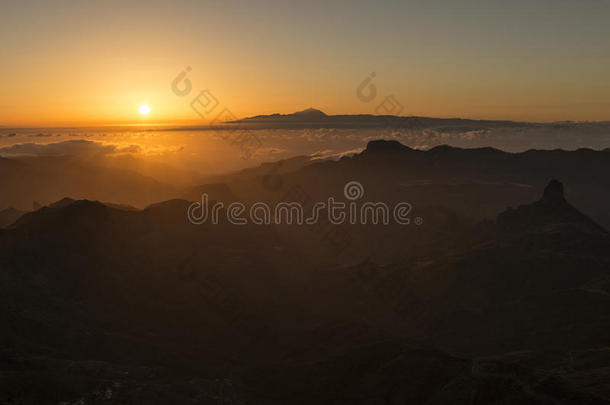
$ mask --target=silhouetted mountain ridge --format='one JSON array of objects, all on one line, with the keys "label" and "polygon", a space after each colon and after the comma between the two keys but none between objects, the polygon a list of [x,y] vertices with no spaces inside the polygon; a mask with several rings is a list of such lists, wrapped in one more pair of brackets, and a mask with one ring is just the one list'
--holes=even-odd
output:
[{"label": "silhouetted mountain ridge", "polygon": [[572,206],[565,198],[563,184],[557,180],[552,180],[545,189],[542,198],[533,204],[519,206],[517,209],[509,209],[498,216],[497,221],[498,225],[504,230],[512,232],[521,231],[545,230],[547,232],[559,231],[566,232],[585,232],[607,236],[608,234],[604,229]]},{"label": "silhouetted mountain ridge", "polygon": [[[101,392],[110,386],[114,403],[145,402],[149,404],[218,402],[220,390],[224,402],[271,404],[353,403],[504,404],[603,404],[610,399],[607,389],[609,356],[604,352],[610,337],[610,237],[569,202],[571,196],[558,181],[548,181],[546,172],[529,176],[527,171],[539,163],[548,173],[566,164],[604,167],[605,161],[596,152],[504,154],[493,150],[440,149],[428,151],[413,150],[394,142],[371,142],[368,152],[337,161],[293,165],[270,183],[260,171],[210,186],[207,190],[232,194],[250,203],[263,196],[275,201],[304,195],[313,201],[342,193],[347,179],[361,182],[365,191],[362,201],[409,201],[424,222],[405,226],[345,226],[342,233],[355,239],[347,258],[371,250],[378,255],[354,263],[333,252],[335,260],[319,247],[333,244],[330,234],[316,231],[322,227],[248,225],[236,226],[223,219],[217,224],[192,225],[187,218],[188,200],[170,199],[139,210],[118,209],[97,201],[63,199],[25,215],[8,229],[0,229],[0,315],[4,329],[0,347],[0,391],[8,398],[34,404],[86,401],[104,403]],[[518,200],[520,208],[499,214],[496,222],[467,220],[447,207],[497,210]],[[541,189],[520,183],[534,179],[547,185],[539,199]],[[551,176],[565,181],[567,191],[574,185],[559,175]],[[546,231],[560,228],[560,238]]]},{"label": "silhouetted mountain ridge", "polygon": [[0,211],[0,228],[3,228],[9,226],[16,221],[20,217],[25,214],[25,211],[19,210],[11,207]]},{"label": "silhouetted mountain ridge", "polygon": [[436,127],[444,131],[459,130],[478,130],[486,128],[519,127],[531,127],[539,124],[501,120],[476,120],[456,118],[440,118],[405,116],[364,114],[328,115],[318,109],[308,108],[308,109],[289,114],[281,114],[259,115],[229,122],[226,124],[248,124],[260,128],[384,128],[389,127],[411,129],[422,129]]},{"label": "silhouetted mountain ridge", "polygon": [[414,150],[394,140],[374,140],[368,142],[363,154],[374,153],[380,153],[403,152],[409,152]]},{"label": "silhouetted mountain ridge", "polygon": [[0,209],[11,206],[20,209],[30,209],[34,200],[43,204],[48,204],[67,196],[74,199],[85,199],[108,201],[116,204],[144,206],[154,202],[170,198],[178,193],[176,188],[134,171],[115,167],[107,167],[71,156],[41,156],[10,159],[3,159],[7,164],[0,163],[0,187],[3,191],[0,195]]}]

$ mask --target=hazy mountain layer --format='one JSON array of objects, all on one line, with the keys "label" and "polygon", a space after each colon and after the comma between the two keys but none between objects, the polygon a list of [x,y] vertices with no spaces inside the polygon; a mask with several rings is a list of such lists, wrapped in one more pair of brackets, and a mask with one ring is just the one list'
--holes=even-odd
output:
[{"label": "hazy mountain layer", "polygon": [[[2,400],[36,404],[85,399],[93,403],[144,401],[148,403],[217,403],[221,400],[247,404],[327,403],[531,403],[602,404],[609,400],[606,346],[609,338],[610,239],[605,231],[566,202],[560,183],[552,182],[540,201],[501,214],[497,223],[458,226],[459,233],[429,232],[428,243],[399,262],[383,265],[371,260],[348,266],[311,266],[317,256],[326,257],[327,253],[292,245],[283,233],[292,231],[268,226],[236,226],[225,222],[195,226],[186,221],[187,201],[172,200],[138,211],[114,208],[96,202],[67,200],[22,216],[10,229],[0,230],[1,308],[4,330],[2,344]],[[439,231],[446,225],[429,225]]]}]

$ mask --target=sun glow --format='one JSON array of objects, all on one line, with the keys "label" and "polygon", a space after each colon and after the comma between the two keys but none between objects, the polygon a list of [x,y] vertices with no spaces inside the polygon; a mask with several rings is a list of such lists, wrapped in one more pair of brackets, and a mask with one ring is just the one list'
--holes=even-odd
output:
[{"label": "sun glow", "polygon": [[151,111],[151,109],[149,105],[148,104],[144,104],[139,107],[139,113],[142,115],[149,115]]}]

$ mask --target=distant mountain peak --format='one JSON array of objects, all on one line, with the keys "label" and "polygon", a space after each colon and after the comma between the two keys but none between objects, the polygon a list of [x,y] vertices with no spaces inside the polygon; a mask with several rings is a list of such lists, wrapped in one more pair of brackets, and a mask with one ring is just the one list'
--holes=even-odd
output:
[{"label": "distant mountain peak", "polygon": [[545,188],[541,201],[545,203],[561,203],[566,202],[564,194],[564,186],[560,181],[553,179],[549,183]]},{"label": "distant mountain peak", "polygon": [[314,122],[323,121],[329,118],[329,116],[320,110],[312,108],[307,108],[307,109],[289,114],[281,114],[277,113],[269,115],[260,115],[246,118],[236,121],[231,122],[302,122],[300,123],[309,122]]},{"label": "distant mountain peak", "polygon": [[64,198],[51,204],[49,204],[49,207],[54,208],[62,208],[72,204],[77,201],[73,199],[68,197],[64,197]]},{"label": "distant mountain peak", "polygon": [[315,117],[324,117],[328,116],[323,111],[316,109],[310,107],[304,110],[295,112],[292,115]]},{"label": "distant mountain peak", "polygon": [[364,152],[370,153],[385,152],[397,152],[412,151],[412,149],[395,140],[388,140],[381,139],[369,141],[366,148]]},{"label": "distant mountain peak", "polygon": [[533,231],[546,233],[553,232],[560,232],[596,234],[608,234],[603,228],[578,210],[565,199],[563,184],[557,180],[551,180],[545,188],[542,198],[534,203],[520,206],[516,209],[509,208],[497,216],[497,223],[503,230],[512,232],[517,231]]}]

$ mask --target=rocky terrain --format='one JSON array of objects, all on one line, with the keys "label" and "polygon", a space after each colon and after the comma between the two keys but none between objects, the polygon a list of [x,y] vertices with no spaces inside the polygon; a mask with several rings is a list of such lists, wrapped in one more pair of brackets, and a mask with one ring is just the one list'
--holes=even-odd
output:
[{"label": "rocky terrain", "polygon": [[[0,231],[0,404],[293,404],[601,404],[610,402],[610,236],[604,227],[572,204],[569,191],[577,187],[557,176],[533,199],[530,190],[490,219],[467,215],[449,198],[436,205],[425,205],[425,194],[410,194],[422,204],[414,206],[425,221],[418,227],[377,229],[355,225],[345,227],[353,242],[348,260],[328,247],[328,241],[300,226],[210,224],[192,225],[186,218],[189,200],[173,199],[143,209],[68,198],[25,214]],[[349,175],[362,180],[368,198],[383,199],[384,187],[409,181],[412,165],[430,164],[424,177],[434,183],[448,170],[458,178],[470,152],[446,150],[419,152],[390,143],[374,143],[361,155],[338,162],[323,162],[282,173],[282,188],[264,188],[263,177],[251,172],[232,183],[204,188],[222,199],[249,200],[239,182],[264,189],[270,199],[298,183],[315,198]],[[502,188],[472,188],[452,182],[450,188],[477,195],[494,207],[501,206]],[[482,173],[492,181],[496,159],[517,159],[498,151],[477,151],[480,155],[493,154]],[[327,172],[316,185],[307,179],[319,172]]]}]

